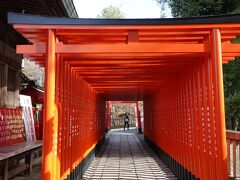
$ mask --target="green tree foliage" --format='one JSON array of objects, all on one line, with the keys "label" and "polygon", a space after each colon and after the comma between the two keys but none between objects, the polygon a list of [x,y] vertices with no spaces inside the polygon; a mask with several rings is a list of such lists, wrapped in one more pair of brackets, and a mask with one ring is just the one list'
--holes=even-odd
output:
[{"label": "green tree foliage", "polygon": [[109,6],[103,9],[100,15],[99,13],[97,16],[97,18],[110,19],[117,19],[124,18],[124,14],[121,11],[119,7],[115,7],[111,5],[112,6]]},{"label": "green tree foliage", "polygon": [[[230,129],[236,130],[239,125],[240,121],[240,95],[240,59],[239,57],[234,61],[232,61],[225,65],[223,65],[224,85],[225,100],[226,122],[227,128]],[[240,41],[240,37],[239,37],[232,43],[239,43]]]},{"label": "green tree foliage", "polygon": [[240,58],[237,58],[237,60],[230,62],[228,63],[230,64],[224,65],[223,71],[224,69],[224,86],[225,100],[226,120],[227,118],[226,124],[228,129],[236,129],[236,124],[238,120],[239,122],[240,112]]},{"label": "green tree foliage", "polygon": [[188,17],[195,16],[214,15],[225,14],[234,12],[235,13],[239,12],[240,1],[238,0],[158,0],[156,1],[160,4],[168,3],[171,8],[173,17]]},{"label": "green tree foliage", "polygon": [[[216,15],[232,13],[240,13],[240,0],[155,0],[161,5],[167,3],[171,7],[172,15],[175,17],[190,17],[195,16]],[[223,65],[224,82],[225,102],[226,120],[226,124],[228,129],[236,129],[237,124],[240,124],[240,78],[240,58],[237,58],[236,60],[229,63],[230,64]],[[240,38],[239,38],[233,43],[240,43]]]}]

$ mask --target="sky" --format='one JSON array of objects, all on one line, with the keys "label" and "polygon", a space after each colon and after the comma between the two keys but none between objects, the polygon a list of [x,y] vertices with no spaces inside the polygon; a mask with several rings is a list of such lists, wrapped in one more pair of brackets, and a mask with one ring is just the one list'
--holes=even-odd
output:
[{"label": "sky", "polygon": [[[160,18],[160,14],[161,8],[157,3],[156,0],[73,0],[76,9],[78,13],[79,18],[96,18],[98,14],[100,14],[103,8],[107,7],[111,5],[117,7],[121,8],[120,9],[123,13],[125,18]],[[166,17],[171,17],[171,13],[169,8],[166,8],[165,15],[166,13]]]}]

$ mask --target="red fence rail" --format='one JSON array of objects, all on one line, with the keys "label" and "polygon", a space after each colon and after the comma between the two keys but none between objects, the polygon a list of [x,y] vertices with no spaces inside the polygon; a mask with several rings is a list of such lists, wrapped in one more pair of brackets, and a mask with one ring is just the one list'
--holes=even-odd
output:
[{"label": "red fence rail", "polygon": [[233,131],[227,130],[226,134],[227,136],[227,141],[228,159],[228,165],[229,177],[232,179],[240,179],[240,132],[236,131]]}]

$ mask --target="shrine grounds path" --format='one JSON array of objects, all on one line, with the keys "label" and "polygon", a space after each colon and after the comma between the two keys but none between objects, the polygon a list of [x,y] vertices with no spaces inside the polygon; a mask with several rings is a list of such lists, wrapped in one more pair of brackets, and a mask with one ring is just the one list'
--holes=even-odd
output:
[{"label": "shrine grounds path", "polygon": [[143,140],[143,135],[137,134],[135,129],[131,129],[125,131],[117,129],[119,130],[112,130],[106,137],[106,141],[104,145],[96,156],[88,169],[84,174],[83,179],[87,179],[91,180],[96,179],[122,179],[135,180],[166,179],[173,180],[177,179],[171,171],[167,167],[150,148]]}]

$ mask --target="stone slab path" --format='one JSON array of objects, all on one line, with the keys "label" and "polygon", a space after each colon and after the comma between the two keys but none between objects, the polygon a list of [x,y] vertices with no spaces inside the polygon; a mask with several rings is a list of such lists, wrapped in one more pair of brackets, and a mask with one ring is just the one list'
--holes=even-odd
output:
[{"label": "stone slab path", "polygon": [[116,132],[111,132],[107,135],[105,144],[95,158],[88,169],[85,173],[83,179],[92,179],[90,180],[99,179],[109,179],[113,180],[116,179],[139,180],[161,179],[178,180],[173,174],[166,166],[150,148],[142,139],[142,135],[137,135],[136,133],[127,131],[114,131]]}]

